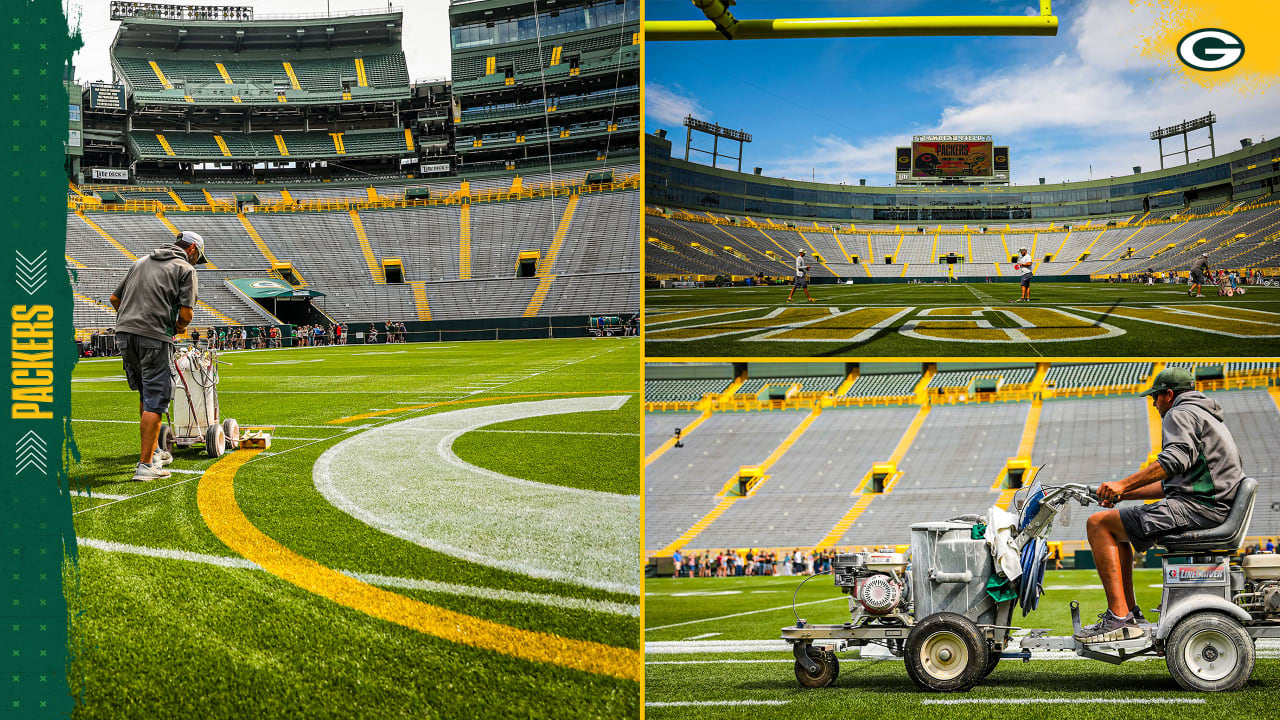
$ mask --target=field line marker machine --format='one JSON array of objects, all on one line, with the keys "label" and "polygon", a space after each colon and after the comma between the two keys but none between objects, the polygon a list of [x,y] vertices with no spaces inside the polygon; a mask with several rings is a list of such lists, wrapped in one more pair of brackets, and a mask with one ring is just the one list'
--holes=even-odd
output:
[{"label": "field line marker machine", "polygon": [[171,356],[170,369],[174,389],[168,412],[168,422],[161,426],[159,446],[170,453],[176,448],[183,449],[202,444],[206,454],[212,458],[218,458],[227,451],[242,448],[270,448],[271,427],[253,427],[241,429],[234,418],[221,419],[218,388],[220,378],[219,365],[231,365],[220,359],[219,350],[201,344],[181,343],[176,346]]},{"label": "field line marker machine", "polygon": [[[1008,562],[998,562],[986,537],[974,526],[983,519],[977,515],[911,525],[911,553],[858,553],[837,555],[832,565],[835,586],[849,596],[850,622],[838,625],[813,625],[797,617],[796,625],[782,629],[782,638],[792,645],[798,683],[811,688],[828,686],[838,677],[838,651],[875,644],[904,659],[908,674],[921,690],[940,692],[968,691],[988,675],[1002,658],[1030,661],[1033,651],[1072,651],[1083,657],[1117,665],[1136,656],[1163,656],[1172,675],[1183,689],[1204,692],[1243,688],[1255,667],[1255,638],[1280,638],[1280,555],[1250,555],[1237,567],[1228,561],[1241,548],[1252,512],[1258,482],[1248,477],[1242,481],[1226,521],[1220,526],[1161,537],[1163,586],[1158,623],[1147,624],[1141,638],[1085,644],[1073,637],[1050,636],[1047,629],[1030,629],[1025,636],[1014,638],[1013,612],[1020,603],[1024,616],[1037,606],[1048,556],[1046,539],[1057,515],[1071,504],[1086,506],[1099,501],[1094,489],[1083,485],[1031,486],[1022,501],[1014,505],[1020,516],[1011,539],[1022,573],[1009,581]],[[1076,633],[1081,629],[1078,603],[1070,603]]]}]

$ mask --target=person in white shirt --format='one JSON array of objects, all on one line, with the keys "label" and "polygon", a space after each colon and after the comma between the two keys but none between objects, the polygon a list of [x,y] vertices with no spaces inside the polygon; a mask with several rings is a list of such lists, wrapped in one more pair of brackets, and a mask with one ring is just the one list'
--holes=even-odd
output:
[{"label": "person in white shirt", "polygon": [[1032,270],[1033,262],[1030,257],[1026,248],[1024,247],[1019,249],[1019,256],[1015,264],[1015,268],[1021,271],[1021,297],[1014,302],[1030,302],[1030,285],[1032,277]]},{"label": "person in white shirt", "polygon": [[803,290],[810,303],[815,301],[807,291],[809,270],[810,266],[803,250],[799,250],[795,260],[795,275],[792,289],[787,298],[787,302],[792,302],[795,290],[798,288]]}]

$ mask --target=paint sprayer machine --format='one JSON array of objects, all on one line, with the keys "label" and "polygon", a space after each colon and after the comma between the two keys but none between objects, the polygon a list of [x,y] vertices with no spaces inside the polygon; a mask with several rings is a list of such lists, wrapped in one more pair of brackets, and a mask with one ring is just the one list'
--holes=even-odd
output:
[{"label": "paint sprayer machine", "polygon": [[[1163,656],[1171,674],[1183,688],[1197,692],[1241,689],[1254,670],[1256,638],[1280,638],[1280,554],[1247,555],[1239,567],[1228,562],[1241,547],[1252,512],[1257,486],[1255,479],[1243,479],[1227,518],[1219,527],[1187,531],[1163,537],[1163,591],[1158,622],[1140,625],[1146,631],[1138,638],[1085,644],[1073,636],[1050,636],[1047,629],[1030,629],[1016,638],[1013,614],[1020,604],[1023,617],[1037,607],[1048,556],[1046,540],[1060,512],[1067,523],[1070,506],[1098,503],[1096,489],[1077,484],[1046,487],[1035,481],[1011,513],[992,507],[985,516],[972,515],[911,525],[910,553],[866,552],[838,555],[832,565],[835,586],[849,596],[850,621],[839,625],[815,625],[797,617],[796,625],[782,629],[782,638],[792,645],[796,677],[802,686],[814,688],[829,686],[839,674],[837,652],[877,644],[905,662],[907,673],[920,689],[938,692],[967,691],[988,675],[1002,658],[1032,660],[1032,653],[1062,651],[1115,665],[1138,656]],[[1070,604],[1076,634],[1081,630],[1079,604]]]},{"label": "paint sprayer machine", "polygon": [[241,440],[239,427],[235,419],[220,420],[220,410],[218,397],[219,365],[228,363],[219,359],[217,349],[184,343],[176,346],[172,355],[170,369],[174,386],[173,396],[168,413],[168,421],[161,429],[159,446],[167,451],[202,444],[208,457],[219,458],[225,451],[239,448]]}]

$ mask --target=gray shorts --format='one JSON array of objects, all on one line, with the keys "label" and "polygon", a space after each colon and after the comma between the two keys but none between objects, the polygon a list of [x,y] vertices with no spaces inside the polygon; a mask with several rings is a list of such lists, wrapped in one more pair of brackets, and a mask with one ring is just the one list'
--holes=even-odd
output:
[{"label": "gray shorts", "polygon": [[807,288],[808,281],[806,276],[798,276],[794,278],[793,287],[802,289]]},{"label": "gray shorts", "polygon": [[1158,543],[1159,537],[1191,530],[1215,527],[1223,522],[1226,516],[1192,501],[1178,497],[1147,504],[1128,505],[1119,509],[1120,519],[1135,552],[1141,553]]},{"label": "gray shorts", "polygon": [[131,389],[139,392],[143,411],[162,414],[166,411],[172,397],[173,385],[170,363],[172,344],[157,339],[121,332],[116,335],[118,347],[122,357],[126,378]]},{"label": "gray shorts", "polygon": [[1029,287],[1031,283],[1032,278],[1032,274],[1023,274],[1021,277],[1020,283],[1022,287]]},{"label": "gray shorts", "polygon": [[1196,271],[1192,270],[1190,275],[1191,277],[1191,284],[1200,285],[1204,283],[1204,276],[1200,271]]}]

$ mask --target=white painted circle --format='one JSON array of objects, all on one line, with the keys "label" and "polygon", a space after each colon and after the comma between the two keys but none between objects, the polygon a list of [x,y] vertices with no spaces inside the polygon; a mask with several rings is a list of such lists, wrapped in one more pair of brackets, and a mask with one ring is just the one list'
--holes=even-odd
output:
[{"label": "white painted circle", "polygon": [[617,410],[630,399],[626,395],[547,400],[468,408],[412,418],[359,433],[329,448],[313,465],[314,485],[330,503],[362,522],[391,535],[458,558],[530,576],[618,592],[639,594],[639,497],[545,484],[512,477],[467,463],[452,452],[452,445],[462,434],[494,423],[557,414]]}]

